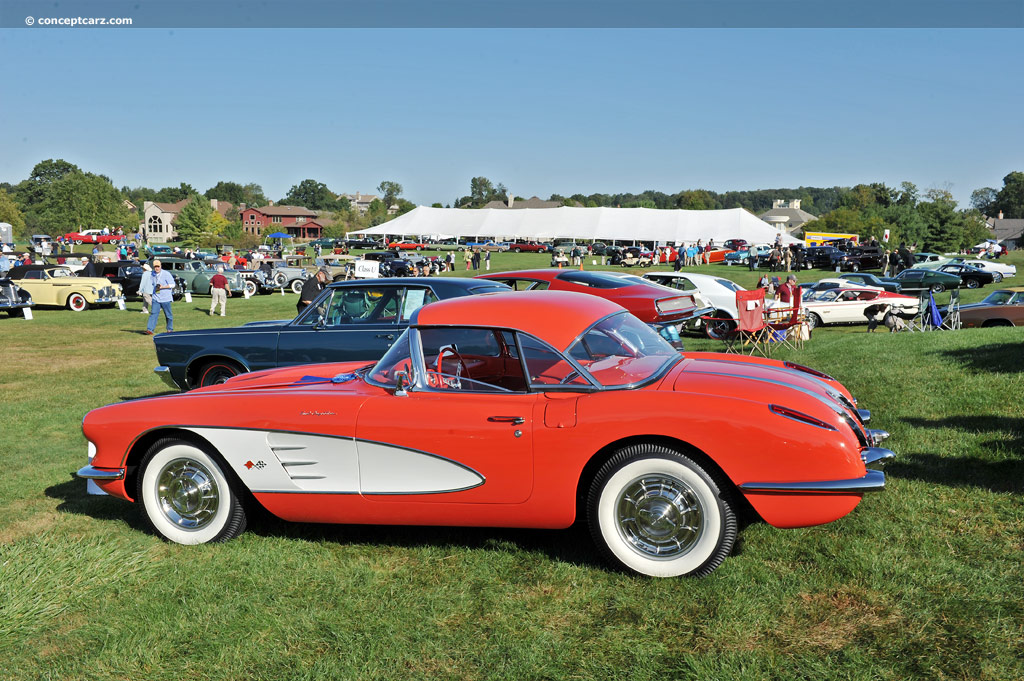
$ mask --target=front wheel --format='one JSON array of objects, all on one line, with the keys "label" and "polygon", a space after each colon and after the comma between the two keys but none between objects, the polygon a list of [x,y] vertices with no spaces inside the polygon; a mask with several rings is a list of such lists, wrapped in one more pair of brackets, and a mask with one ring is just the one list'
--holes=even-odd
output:
[{"label": "front wheel", "polygon": [[274,286],[279,288],[284,287],[287,282],[287,276],[282,272],[278,272],[274,275],[273,282]]},{"label": "front wheel", "polygon": [[300,279],[297,279],[292,282],[290,287],[292,292],[297,294],[301,294],[304,282]]},{"label": "front wheel", "polygon": [[811,312],[807,316],[807,324],[809,329],[812,330],[822,326],[823,324],[821,317],[816,313]]},{"label": "front wheel", "polygon": [[242,533],[246,525],[246,515],[240,499],[228,479],[218,460],[206,451],[187,441],[168,438],[154,444],[142,462],[136,498],[142,501],[146,516],[155,531],[166,540],[181,544],[197,544],[226,541]]},{"label": "front wheel", "polygon": [[67,306],[71,311],[79,312],[87,310],[89,306],[88,302],[82,294],[78,293],[72,293],[67,300]]},{"label": "front wheel", "polygon": [[945,285],[941,283],[938,283],[931,285],[930,290],[933,294],[941,293],[945,291]]},{"label": "front wheel", "polygon": [[851,265],[851,272],[855,272],[853,273],[859,272],[860,268],[858,264],[855,263]]},{"label": "front wheel", "polygon": [[731,552],[737,535],[737,523],[729,488],[719,485],[704,467],[688,457],[664,446],[649,444],[638,444],[621,449],[601,467],[590,487],[587,503],[588,521],[592,537],[599,549],[610,562],[628,571],[652,577],[704,576],[716,569]]},{"label": "front wheel", "polygon": [[255,295],[258,289],[257,285],[254,281],[250,280],[246,280],[244,284],[244,288],[246,295],[251,296]]}]

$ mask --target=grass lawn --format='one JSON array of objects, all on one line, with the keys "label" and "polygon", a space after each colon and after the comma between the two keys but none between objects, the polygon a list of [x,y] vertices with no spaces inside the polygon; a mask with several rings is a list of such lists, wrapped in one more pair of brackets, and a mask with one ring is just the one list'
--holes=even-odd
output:
[{"label": "grass lawn", "polygon": [[[36,310],[34,321],[0,318],[4,366],[0,381],[4,470],[0,483],[0,667],[1,679],[468,679],[505,678],[656,679],[1021,679],[1024,671],[1024,328],[914,334],[864,333],[865,326],[820,329],[802,352],[778,353],[839,377],[874,415],[872,426],[888,430],[897,459],[888,466],[888,490],[867,497],[850,516],[829,525],[789,531],[754,523],[743,530],[735,553],[709,578],[656,580],[625,576],[602,565],[583,527],[557,531],[295,525],[257,517],[239,540],[196,548],[167,544],[148,532],[133,504],[85,494],[85,484],[69,475],[85,463],[86,445],[79,428],[83,414],[100,405],[164,391],[138,302],[129,302],[128,310]],[[175,328],[198,328],[293,316],[296,297],[290,294],[228,300],[228,317],[207,317],[208,296],[175,305]],[[533,254],[494,254],[491,270],[547,267],[548,257]],[[752,286],[760,273],[716,265],[697,269]],[[685,338],[689,350],[719,349],[709,339]],[[964,292],[964,302],[983,298],[993,287]],[[801,282],[828,275],[804,272]],[[1024,256],[1007,258],[1024,268]]]}]

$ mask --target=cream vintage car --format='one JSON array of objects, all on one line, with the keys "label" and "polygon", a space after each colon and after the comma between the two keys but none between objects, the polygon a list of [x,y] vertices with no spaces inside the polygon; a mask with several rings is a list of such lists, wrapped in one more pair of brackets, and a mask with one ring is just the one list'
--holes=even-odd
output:
[{"label": "cream vintage car", "polygon": [[122,290],[119,284],[114,283],[103,277],[79,277],[67,267],[56,265],[23,265],[12,268],[8,276],[21,288],[29,293],[37,306],[51,306],[66,307],[71,310],[78,312],[88,309],[90,305],[114,305],[122,296]]}]

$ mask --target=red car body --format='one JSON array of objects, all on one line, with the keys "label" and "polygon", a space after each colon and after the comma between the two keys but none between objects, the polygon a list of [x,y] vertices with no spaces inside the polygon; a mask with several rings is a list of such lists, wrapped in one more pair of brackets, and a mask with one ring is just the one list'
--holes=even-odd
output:
[{"label": "red car body", "polygon": [[72,242],[76,244],[97,243],[103,244],[114,243],[119,243],[126,237],[122,235],[110,234],[101,234],[99,230],[87,230],[84,232],[72,232],[64,234],[64,239]]},{"label": "red car body", "polygon": [[396,241],[388,244],[388,249],[410,250],[414,250],[418,251],[425,250],[428,248],[427,244],[419,242],[409,241]]},{"label": "red car body", "polygon": [[866,431],[847,391],[833,379],[806,368],[767,359],[711,353],[680,354],[619,306],[598,297],[559,292],[492,293],[443,301],[416,310],[409,329],[375,367],[357,363],[299,366],[247,374],[189,393],[129,401],[92,410],[82,423],[93,457],[79,473],[113,496],[140,502],[153,527],[166,538],[185,544],[227,540],[245,528],[240,497],[249,493],[274,516],[297,522],[564,528],[586,515],[599,550],[620,567],[650,576],[707,575],[729,554],[736,532],[735,512],[742,495],[765,521],[780,528],[828,523],[852,511],[866,492],[884,487],[884,475],[865,466],[892,453],[873,446],[880,431]]},{"label": "red car body", "polygon": [[550,251],[550,246],[543,243],[529,241],[527,242],[515,242],[510,244],[510,250],[513,252],[536,252],[545,253]]},{"label": "red car body", "polygon": [[506,284],[517,290],[542,290],[565,291],[590,294],[617,303],[648,324],[660,325],[679,324],[708,312],[700,308],[692,295],[670,291],[662,286],[642,282],[638,279],[628,279],[597,271],[582,271],[570,269],[539,269],[535,270],[509,271],[480,275],[476,278],[496,280]]}]

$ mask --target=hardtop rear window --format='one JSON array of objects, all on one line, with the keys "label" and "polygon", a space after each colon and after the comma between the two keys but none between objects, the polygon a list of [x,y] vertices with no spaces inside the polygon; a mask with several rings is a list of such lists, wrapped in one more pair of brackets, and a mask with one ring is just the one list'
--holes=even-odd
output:
[{"label": "hardtop rear window", "polygon": [[612,275],[600,272],[576,271],[570,271],[557,275],[558,279],[590,287],[604,289],[612,289],[623,288],[634,284],[635,283]]}]

